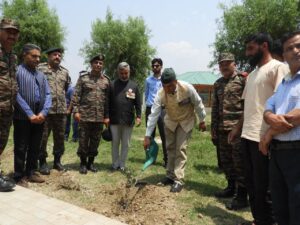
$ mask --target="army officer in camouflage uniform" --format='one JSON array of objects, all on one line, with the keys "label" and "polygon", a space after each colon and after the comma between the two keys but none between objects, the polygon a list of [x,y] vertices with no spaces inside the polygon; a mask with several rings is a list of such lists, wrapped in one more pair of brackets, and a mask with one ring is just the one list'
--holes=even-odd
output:
[{"label": "army officer in camouflage uniform", "polygon": [[233,201],[226,207],[229,209],[235,210],[246,207],[248,204],[243,172],[242,159],[240,148],[240,139],[239,139],[233,143],[228,143],[228,134],[240,119],[243,113],[243,104],[242,95],[246,80],[246,73],[237,72],[233,54],[229,53],[221,53],[218,60],[219,67],[222,77],[217,80],[214,85],[214,92],[212,109],[211,124],[212,132],[211,130],[212,139],[218,140],[218,144],[220,149],[220,157],[222,168],[225,173],[226,178],[228,182],[228,186],[223,190],[215,194],[218,197],[230,197],[234,196]]},{"label": "army officer in camouflage uniform", "polygon": [[85,71],[81,72],[75,88],[75,92],[72,99],[74,119],[79,122],[79,147],[77,153],[80,158],[80,168],[79,172],[82,174],[86,174],[88,170],[95,172],[98,170],[93,166],[94,160],[98,153],[98,148],[101,136],[101,132],[103,129],[103,124],[109,125],[109,112],[108,108],[109,102],[109,92],[110,80],[102,71],[104,63],[104,55],[97,55],[90,60],[91,68],[90,72]]},{"label": "army officer in camouflage uniform", "polygon": [[53,168],[59,171],[65,170],[61,163],[61,158],[63,154],[65,149],[64,142],[64,136],[66,120],[66,105],[65,94],[70,84],[70,80],[69,73],[67,69],[60,65],[62,59],[63,49],[61,48],[52,48],[48,50],[47,49],[46,53],[48,57],[48,62],[42,63],[37,68],[46,75],[51,90],[52,102],[52,106],[49,111],[45,124],[43,134],[39,159],[40,165],[40,173],[44,175],[49,175],[50,171],[47,164],[46,159],[48,155],[47,152],[47,143],[51,130],[53,133],[53,138],[54,144],[53,148],[54,162]]},{"label": "army officer in camouflage uniform", "polygon": [[[16,65],[17,59],[16,55],[12,53],[12,49],[14,45],[17,41],[19,36],[19,28],[18,24],[14,21],[9,19],[2,19],[0,25],[0,156],[5,149],[8,139],[9,135],[9,131],[12,123],[12,118],[14,109],[14,105],[16,101],[17,90],[16,73]],[[9,191],[16,185],[10,181],[5,178],[0,174],[0,191]]]}]

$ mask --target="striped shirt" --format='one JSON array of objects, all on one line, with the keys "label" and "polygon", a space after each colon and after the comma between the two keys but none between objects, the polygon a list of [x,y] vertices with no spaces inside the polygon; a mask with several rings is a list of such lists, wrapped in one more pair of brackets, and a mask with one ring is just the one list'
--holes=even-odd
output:
[{"label": "striped shirt", "polygon": [[[288,74],[282,81],[274,95],[269,98],[266,103],[265,110],[271,111],[275,114],[286,114],[295,109],[300,109],[300,71],[298,71],[293,78]],[[297,126],[289,131],[278,135],[274,136],[274,139],[281,141],[293,141],[300,140],[300,126]]]},{"label": "striped shirt", "polygon": [[16,75],[18,86],[18,90],[16,108],[14,115],[14,119],[20,119],[25,120],[34,115],[41,113],[46,117],[51,106],[51,98],[50,89],[46,78],[44,74],[37,70],[31,70],[23,64],[18,67]]}]

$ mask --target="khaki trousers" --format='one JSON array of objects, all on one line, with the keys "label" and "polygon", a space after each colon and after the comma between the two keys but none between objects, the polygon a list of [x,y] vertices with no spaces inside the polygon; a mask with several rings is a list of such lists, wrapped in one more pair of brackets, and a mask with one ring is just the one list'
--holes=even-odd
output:
[{"label": "khaki trousers", "polygon": [[174,132],[173,132],[166,127],[165,126],[166,141],[166,145],[168,157],[167,172],[167,177],[173,180],[182,184],[183,184],[184,175],[184,171],[187,158],[186,150],[188,142],[191,136],[192,132],[192,130],[187,133],[184,131],[180,125],[178,125]]}]

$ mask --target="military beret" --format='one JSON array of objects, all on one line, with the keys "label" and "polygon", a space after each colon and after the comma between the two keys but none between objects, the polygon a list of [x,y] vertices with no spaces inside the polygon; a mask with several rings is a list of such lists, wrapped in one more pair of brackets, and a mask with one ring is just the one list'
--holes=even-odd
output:
[{"label": "military beret", "polygon": [[222,62],[223,61],[235,61],[235,58],[233,54],[231,53],[221,53],[218,58],[218,63]]},{"label": "military beret", "polygon": [[64,51],[64,49],[59,47],[53,47],[55,48],[51,48],[45,51],[45,53],[49,55],[50,54],[54,52],[58,52],[63,53]]},{"label": "military beret", "polygon": [[107,141],[112,141],[112,134],[110,128],[109,127],[103,130],[101,135],[104,140]]},{"label": "military beret", "polygon": [[14,29],[18,31],[19,31],[19,24],[14,20],[5,18],[1,20],[0,24],[0,28],[3,29]]},{"label": "military beret", "polygon": [[166,84],[171,82],[175,80],[176,80],[176,75],[174,70],[172,69],[174,68],[165,68],[162,74],[161,78],[161,82],[164,84]]},{"label": "military beret", "polygon": [[105,61],[103,60],[105,60],[105,56],[103,54],[99,54],[94,56],[90,59],[90,63],[91,63],[95,60]]}]

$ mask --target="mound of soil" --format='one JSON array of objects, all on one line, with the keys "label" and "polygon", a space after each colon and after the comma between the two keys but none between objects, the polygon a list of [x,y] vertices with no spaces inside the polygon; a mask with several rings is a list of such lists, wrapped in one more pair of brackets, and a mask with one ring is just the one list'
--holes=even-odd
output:
[{"label": "mound of soil", "polygon": [[60,199],[87,209],[132,225],[178,225],[187,224],[183,215],[175,201],[177,194],[171,193],[170,194],[169,187],[162,187],[150,184],[137,186],[129,185],[125,182],[121,182],[113,185],[98,185],[95,187],[89,187],[85,184],[84,186],[77,178],[76,180],[77,175],[72,172],[67,172],[63,173],[51,170],[51,176],[45,176],[47,182],[43,185],[30,183],[29,188],[46,194],[56,198]]}]

